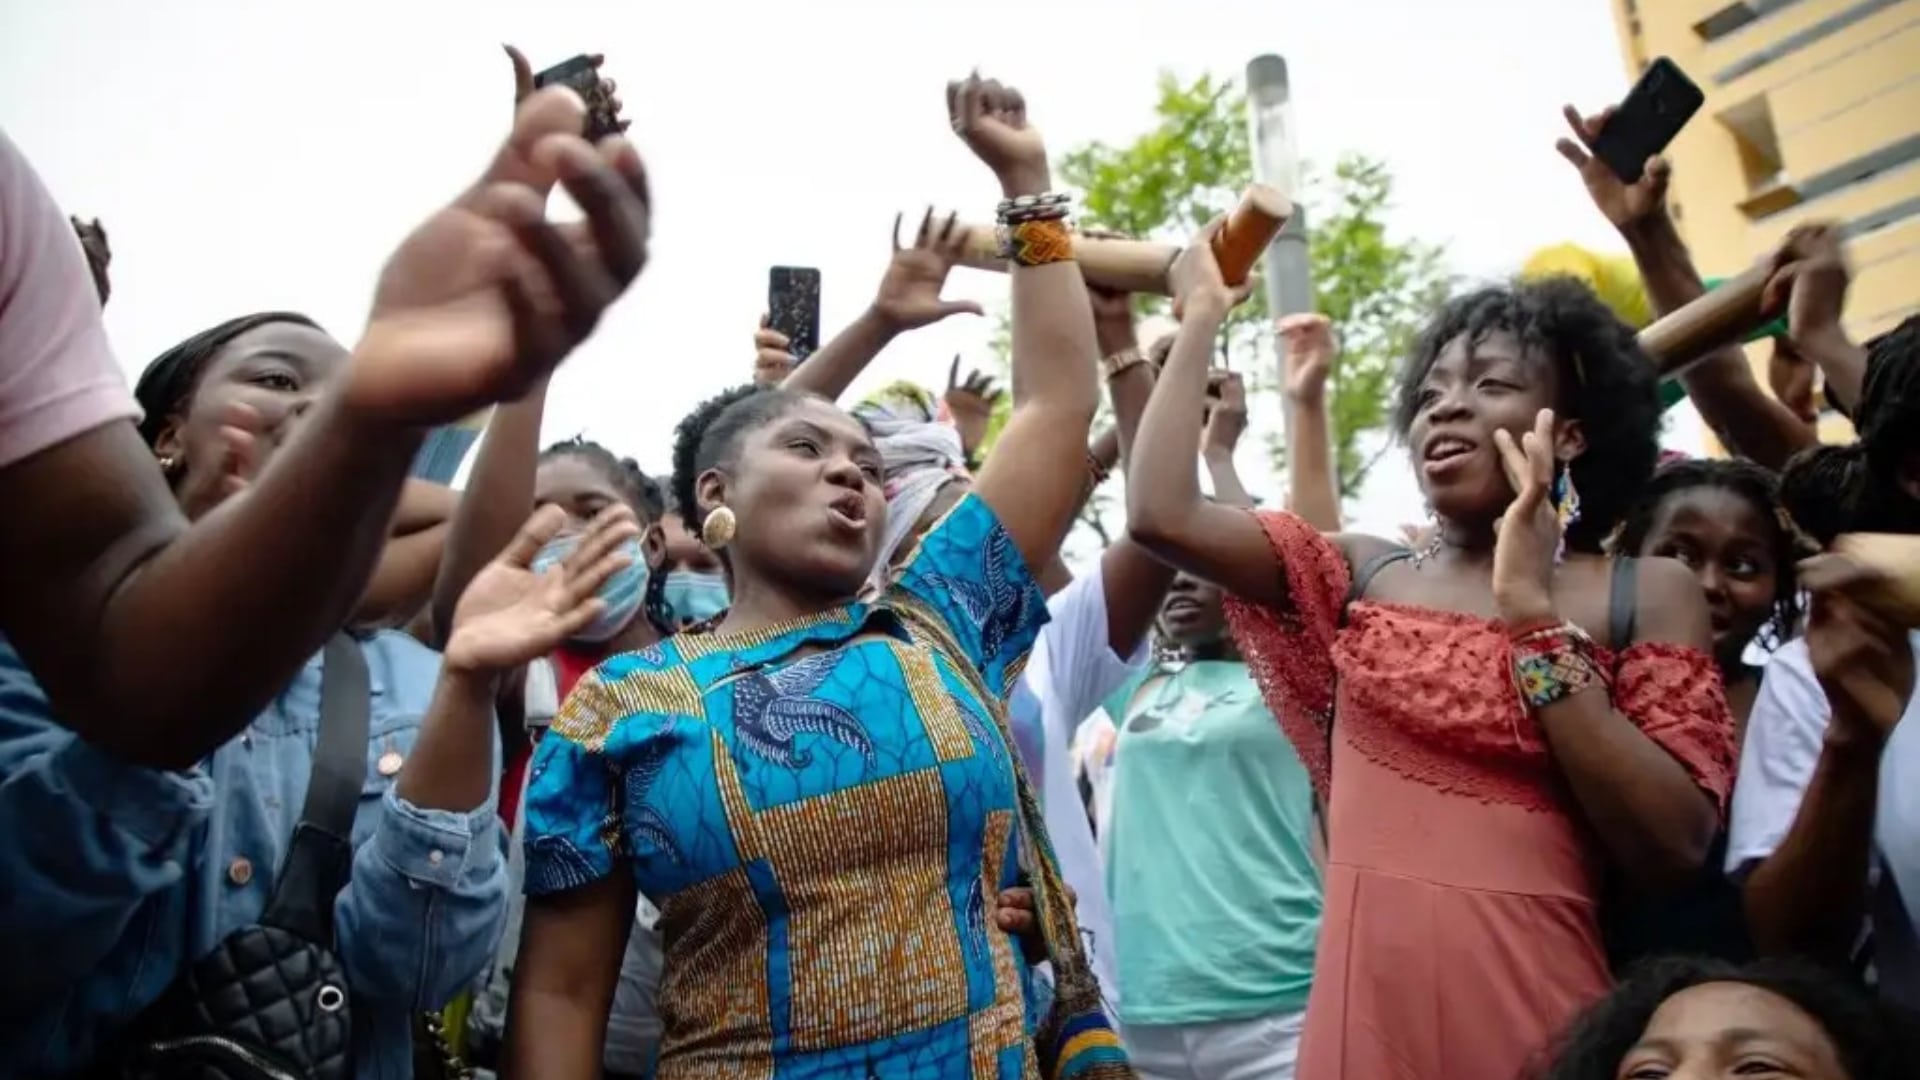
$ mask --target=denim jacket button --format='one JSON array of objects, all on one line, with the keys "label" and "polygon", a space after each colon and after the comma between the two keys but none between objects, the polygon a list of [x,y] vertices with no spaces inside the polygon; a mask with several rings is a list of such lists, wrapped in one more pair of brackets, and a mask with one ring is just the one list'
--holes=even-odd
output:
[{"label": "denim jacket button", "polygon": [[231,863],[228,870],[228,878],[233,885],[243,887],[251,882],[253,874],[253,868],[251,862],[244,857],[237,857]]}]

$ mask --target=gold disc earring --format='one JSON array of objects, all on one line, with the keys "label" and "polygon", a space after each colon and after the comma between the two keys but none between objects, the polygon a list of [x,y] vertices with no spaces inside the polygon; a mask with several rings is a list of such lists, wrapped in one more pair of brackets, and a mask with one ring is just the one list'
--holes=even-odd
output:
[{"label": "gold disc earring", "polygon": [[710,511],[703,520],[701,530],[701,538],[703,543],[712,550],[718,551],[724,548],[734,539],[737,529],[737,519],[734,513],[728,506],[720,505]]}]

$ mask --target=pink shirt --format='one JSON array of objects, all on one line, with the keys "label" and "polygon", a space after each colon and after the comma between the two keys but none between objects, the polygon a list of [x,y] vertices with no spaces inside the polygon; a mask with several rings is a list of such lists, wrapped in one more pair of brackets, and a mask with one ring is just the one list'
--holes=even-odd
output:
[{"label": "pink shirt", "polygon": [[138,417],[139,412],[106,340],[97,293],[83,252],[71,225],[18,147],[0,130],[0,468],[6,468],[45,449],[110,422]]}]

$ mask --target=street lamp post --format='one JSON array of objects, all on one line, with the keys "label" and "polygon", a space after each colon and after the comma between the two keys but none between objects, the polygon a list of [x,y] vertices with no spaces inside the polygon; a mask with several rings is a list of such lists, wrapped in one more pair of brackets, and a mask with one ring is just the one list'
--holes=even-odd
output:
[{"label": "street lamp post", "polygon": [[[1246,67],[1249,125],[1256,179],[1278,189],[1294,202],[1293,213],[1282,230],[1271,242],[1266,255],[1267,289],[1270,313],[1276,316],[1312,311],[1313,303],[1305,209],[1300,203],[1303,188],[1286,61],[1276,54],[1266,54],[1253,58]],[[1280,379],[1285,380],[1283,345],[1275,336],[1275,352]],[[1283,409],[1284,423],[1291,426],[1291,403]]]}]

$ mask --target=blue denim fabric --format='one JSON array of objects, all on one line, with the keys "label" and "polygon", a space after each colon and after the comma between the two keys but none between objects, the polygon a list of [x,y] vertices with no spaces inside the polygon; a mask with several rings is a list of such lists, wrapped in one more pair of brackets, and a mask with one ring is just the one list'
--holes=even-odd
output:
[{"label": "blue denim fabric", "polygon": [[[47,701],[12,649],[0,640],[0,847],[0,1016],[0,1076],[57,1075],[84,1066],[111,1043],[122,1024],[155,998],[187,963],[263,913],[305,795],[319,721],[321,661],[317,655],[249,727],[190,772],[168,773],[131,766],[90,747],[52,719]],[[354,827],[352,880],[335,901],[336,946],[352,989],[357,1075],[363,1080],[405,1080],[411,1076],[410,1015],[445,1003],[481,975],[493,953],[509,896],[494,796],[467,814],[420,809],[396,797],[380,759],[410,754],[438,678],[439,656],[401,633],[383,632],[362,643],[372,687],[365,785]]]}]

